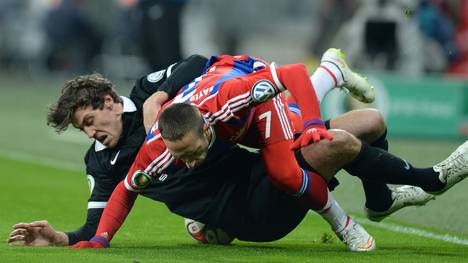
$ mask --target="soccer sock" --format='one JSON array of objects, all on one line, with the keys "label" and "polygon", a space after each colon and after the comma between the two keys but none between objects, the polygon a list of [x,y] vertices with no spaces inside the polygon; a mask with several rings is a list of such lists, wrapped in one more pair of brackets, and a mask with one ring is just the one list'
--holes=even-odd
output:
[{"label": "soccer sock", "polygon": [[364,142],[362,142],[362,146],[359,154],[352,162],[344,167],[347,172],[364,180],[371,180],[394,184],[405,184],[418,186],[427,191],[437,191],[443,188],[444,184],[438,179],[438,173],[431,168],[415,168],[406,161],[399,158],[381,149],[371,146]]},{"label": "soccer sock", "polygon": [[[366,203],[365,206],[370,209],[374,211],[385,211],[390,208],[393,202],[391,191],[388,187],[387,184],[379,181],[369,180],[362,180],[361,179],[366,199]],[[385,131],[383,135],[376,140],[376,141],[372,143],[372,146],[379,148],[383,150],[388,151],[388,141],[386,137],[388,131]]]},{"label": "soccer sock", "polygon": [[334,64],[326,61],[321,63],[319,67],[318,67],[310,78],[315,90],[318,99],[320,103],[328,93],[330,91],[337,86],[342,84],[344,80],[343,79],[342,74],[338,67]]},{"label": "soccer sock", "polygon": [[[319,175],[317,173],[304,171],[303,176],[303,181],[302,186],[303,184],[305,190],[303,195],[302,195],[300,200],[305,204],[307,208],[317,211],[323,210],[327,205],[327,201],[329,196],[328,191],[327,185],[324,179]],[[307,178],[304,177],[306,174]]]},{"label": "soccer sock", "polygon": [[323,218],[332,226],[332,228],[335,232],[339,232],[345,228],[349,222],[349,218],[345,212],[336,201],[332,195],[328,191],[328,200],[326,206],[321,210],[316,212]]}]

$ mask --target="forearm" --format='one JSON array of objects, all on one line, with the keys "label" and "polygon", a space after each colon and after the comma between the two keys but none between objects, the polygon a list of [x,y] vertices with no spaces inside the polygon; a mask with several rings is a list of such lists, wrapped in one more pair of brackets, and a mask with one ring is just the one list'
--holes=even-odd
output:
[{"label": "forearm", "polygon": [[202,74],[206,64],[208,60],[204,57],[199,55],[193,55],[188,58],[182,61],[178,64],[176,69],[170,74],[169,74],[167,78],[161,85],[158,89],[158,91],[164,91],[169,95],[169,99],[174,98],[178,91],[185,85],[189,83],[197,77]]},{"label": "forearm", "polygon": [[96,236],[100,236],[105,238],[110,241],[114,235],[118,230],[121,226],[125,220],[131,209],[137,196],[137,193],[127,190],[124,185],[124,182],[120,182],[114,190],[101,217],[99,225],[96,232]]}]

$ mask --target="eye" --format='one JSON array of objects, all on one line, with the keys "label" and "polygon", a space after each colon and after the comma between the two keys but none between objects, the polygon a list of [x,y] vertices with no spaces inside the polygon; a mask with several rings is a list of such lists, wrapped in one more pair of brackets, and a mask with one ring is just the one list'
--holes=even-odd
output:
[{"label": "eye", "polygon": [[93,123],[94,118],[90,117],[90,118],[85,119],[84,124],[83,122],[84,126],[91,126]]}]

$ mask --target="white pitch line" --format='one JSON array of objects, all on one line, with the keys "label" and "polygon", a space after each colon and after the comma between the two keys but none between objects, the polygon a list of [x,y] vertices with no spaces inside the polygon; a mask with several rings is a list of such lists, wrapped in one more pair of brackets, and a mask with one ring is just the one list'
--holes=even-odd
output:
[{"label": "white pitch line", "polygon": [[[379,228],[395,232],[412,235],[433,239],[439,240],[450,243],[463,245],[468,246],[468,240],[459,237],[446,234],[440,234],[412,227],[408,227],[395,224],[379,222],[374,222],[360,216],[352,215],[351,217],[355,219],[360,223],[364,225],[368,225]],[[315,212],[309,211],[309,215],[319,216]]]},{"label": "white pitch line", "polygon": [[396,224],[387,223],[379,222],[374,222],[364,218],[353,216],[355,218],[361,223],[365,225],[368,225],[387,230],[400,233],[409,234],[422,237],[434,239],[444,241],[450,243],[463,245],[468,246],[468,240],[447,234],[440,234],[412,227],[401,226]]}]

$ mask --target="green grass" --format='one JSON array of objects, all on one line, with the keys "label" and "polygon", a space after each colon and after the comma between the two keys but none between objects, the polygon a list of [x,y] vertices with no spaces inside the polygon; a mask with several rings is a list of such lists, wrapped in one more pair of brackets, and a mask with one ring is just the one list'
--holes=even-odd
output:
[{"label": "green grass", "polygon": [[[153,261],[162,262],[295,262],[380,262],[384,261],[411,262],[461,262],[468,256],[468,250],[465,246],[448,243],[442,241],[397,233],[371,226],[366,227],[377,239],[378,251],[366,254],[350,253],[334,236],[330,242],[322,242],[322,235],[333,235],[328,226],[318,217],[312,214],[308,215],[301,225],[284,239],[269,243],[254,243],[235,241],[231,246],[210,246],[195,244],[185,233],[182,218],[169,213],[163,205],[140,197],[126,223],[113,240],[111,249],[95,251],[91,250],[73,250],[66,248],[51,247],[41,248],[0,246],[1,262],[149,262]],[[58,230],[71,230],[80,225],[84,220],[88,190],[81,172],[41,165],[30,162],[10,160],[1,157],[0,162],[2,169],[4,182],[1,193],[0,236],[6,238],[10,230],[10,226],[17,222],[46,219]]]},{"label": "green grass", "polygon": [[[249,243],[236,241],[230,246],[205,246],[196,244],[186,235],[181,218],[168,212],[164,205],[140,197],[125,224],[113,240],[111,249],[98,251],[90,250],[76,250],[54,247],[45,248],[11,247],[6,244],[0,246],[0,262],[218,262],[414,262],[462,262],[468,259],[468,246],[457,245],[437,240],[389,231],[377,226],[365,225],[366,229],[376,237],[378,249],[372,253],[364,254],[351,253],[335,238],[327,244],[321,241],[323,235],[333,235],[326,224],[318,217],[311,213],[298,228],[282,240],[270,243]],[[46,219],[58,230],[69,231],[81,226],[85,220],[87,201],[89,193],[83,168],[83,155],[90,142],[82,135],[71,131],[59,137],[45,125],[46,105],[54,101],[59,93],[61,81],[15,81],[7,82],[0,80],[2,91],[0,98],[0,180],[0,235],[5,241],[14,223]],[[422,208],[408,208],[398,212],[385,222],[414,227],[441,234],[450,234],[468,240],[468,227],[466,223],[468,216],[466,188],[468,179]],[[430,166],[449,155],[461,142],[454,140],[391,139],[390,150],[418,166]],[[333,194],[346,210],[361,219],[364,200],[359,180],[341,172],[338,177],[342,183]],[[128,94],[128,89],[121,89],[122,94]]]}]

